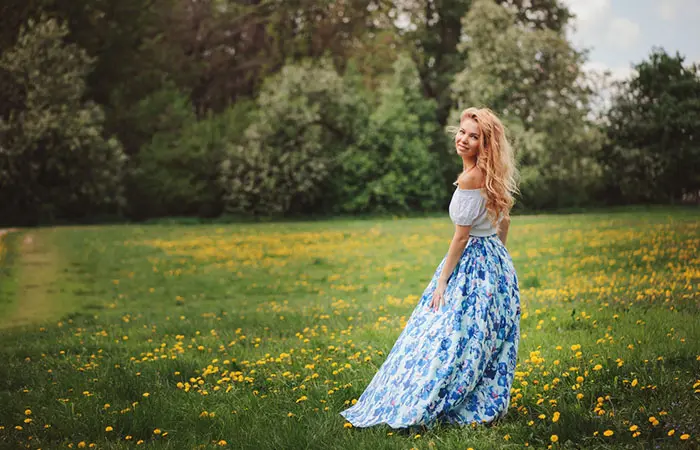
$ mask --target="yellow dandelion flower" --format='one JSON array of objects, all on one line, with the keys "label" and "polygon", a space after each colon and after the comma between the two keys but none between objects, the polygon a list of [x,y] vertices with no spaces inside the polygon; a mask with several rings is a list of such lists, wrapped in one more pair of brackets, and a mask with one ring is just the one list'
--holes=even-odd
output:
[{"label": "yellow dandelion flower", "polygon": [[107,426],[105,429],[106,432],[110,432],[113,431],[113,427],[111,426]]},{"label": "yellow dandelion flower", "polygon": [[688,440],[690,437],[690,435],[686,433],[686,434],[681,435],[680,438],[682,440]]},{"label": "yellow dandelion flower", "polygon": [[613,435],[615,433],[611,430],[607,430],[603,432],[604,436],[608,437]]},{"label": "yellow dandelion flower", "polygon": [[344,428],[351,428],[354,426],[351,423],[347,422],[344,424]]},{"label": "yellow dandelion flower", "polygon": [[552,418],[552,422],[557,422],[559,420],[560,416],[560,412],[556,411],[555,413],[554,411]]},{"label": "yellow dandelion flower", "polygon": [[554,443],[558,442],[558,435],[551,435],[550,440]]}]

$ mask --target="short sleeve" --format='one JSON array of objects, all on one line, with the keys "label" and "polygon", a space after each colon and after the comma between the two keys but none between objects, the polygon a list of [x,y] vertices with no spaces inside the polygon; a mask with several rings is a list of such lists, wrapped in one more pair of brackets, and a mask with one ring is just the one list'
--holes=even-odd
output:
[{"label": "short sleeve", "polygon": [[449,207],[449,214],[451,219],[456,225],[471,226],[477,217],[481,214],[485,201],[482,195],[477,191],[457,191],[452,200]]}]

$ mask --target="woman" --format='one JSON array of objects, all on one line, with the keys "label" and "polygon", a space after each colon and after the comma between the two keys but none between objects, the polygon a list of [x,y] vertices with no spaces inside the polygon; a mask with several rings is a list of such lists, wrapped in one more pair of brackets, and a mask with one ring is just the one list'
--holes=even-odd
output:
[{"label": "woman", "polygon": [[463,162],[463,170],[455,183],[457,187],[449,206],[449,215],[455,226],[455,232],[447,254],[439,265],[402,332],[381,367],[355,405],[340,412],[353,426],[364,427],[385,423],[395,429],[417,425],[429,427],[440,421],[458,424],[487,423],[502,417],[507,412],[516,363],[520,332],[520,300],[517,276],[505,244],[510,221],[509,214],[517,188],[515,180],[516,171],[513,152],[505,136],[503,124],[489,109],[468,108],[461,113],[460,125],[455,135],[455,147]]}]

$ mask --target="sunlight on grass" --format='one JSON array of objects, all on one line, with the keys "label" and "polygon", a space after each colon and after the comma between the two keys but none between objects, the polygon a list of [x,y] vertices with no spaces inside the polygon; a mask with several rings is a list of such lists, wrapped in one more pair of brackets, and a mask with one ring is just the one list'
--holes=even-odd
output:
[{"label": "sunlight on grass", "polygon": [[53,245],[76,270],[57,274],[57,287],[66,286],[86,297],[82,308],[56,321],[12,329],[2,333],[0,411],[0,443],[24,447],[121,448],[144,444],[159,448],[472,448],[530,447],[633,448],[653,445],[662,448],[696,448],[700,443],[700,329],[697,325],[700,296],[699,222],[697,214],[656,213],[515,217],[508,242],[519,277],[522,297],[522,337],[510,411],[505,420],[490,427],[441,427],[426,431],[397,431],[384,426],[355,431],[337,413],[356,400],[387,355],[450,242],[451,226],[448,220],[432,219],[214,226],[137,226],[73,228],[54,232]]}]

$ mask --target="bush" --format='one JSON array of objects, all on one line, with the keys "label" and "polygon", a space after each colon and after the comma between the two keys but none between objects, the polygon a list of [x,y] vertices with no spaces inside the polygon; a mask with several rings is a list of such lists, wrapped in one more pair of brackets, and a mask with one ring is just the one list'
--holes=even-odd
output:
[{"label": "bush", "polygon": [[0,215],[5,223],[23,223],[52,222],[59,219],[80,217],[97,212],[118,211],[123,204],[122,187],[122,170],[126,158],[117,139],[103,137],[104,113],[94,102],[84,100],[85,78],[90,71],[94,61],[78,46],[62,42],[69,29],[63,24],[43,17],[37,22],[31,19],[21,31],[16,46],[0,56],[0,69],[24,96],[23,103],[18,110],[8,111],[0,120],[0,204],[2,208]]},{"label": "bush", "polygon": [[323,196],[323,191],[335,165],[337,156],[352,138],[353,114],[355,101],[345,88],[343,81],[328,61],[324,60],[317,65],[309,62],[286,66],[277,74],[266,80],[256,103],[256,110],[241,142],[229,143],[222,166],[221,184],[223,188],[226,212],[255,215],[278,215],[287,213],[308,212],[317,208]]}]

